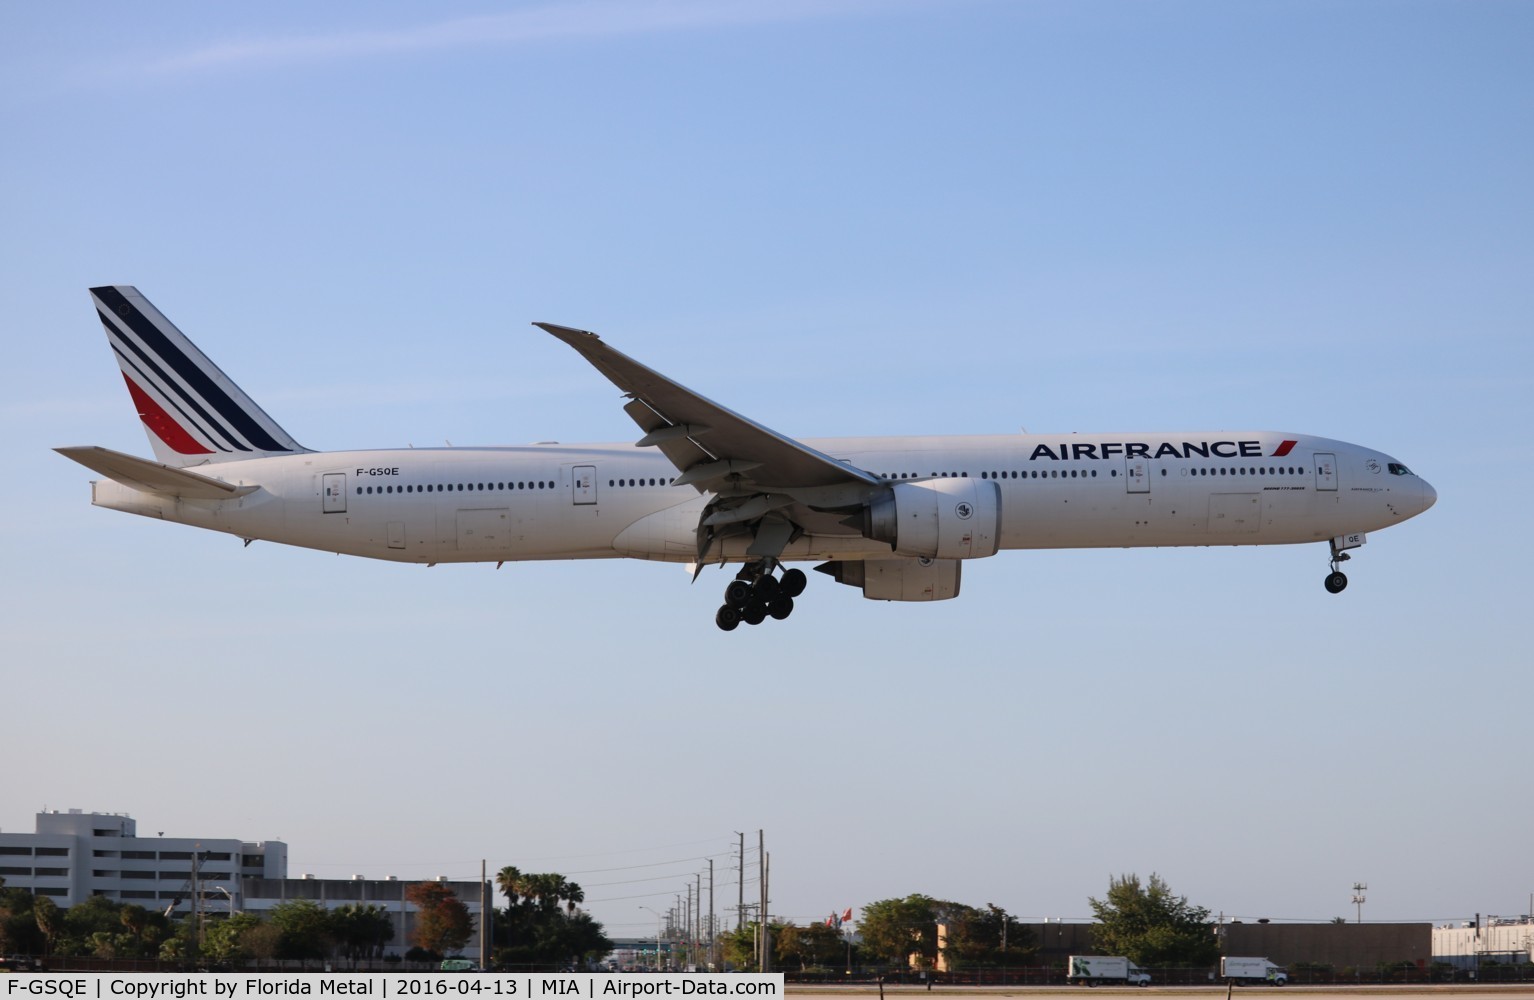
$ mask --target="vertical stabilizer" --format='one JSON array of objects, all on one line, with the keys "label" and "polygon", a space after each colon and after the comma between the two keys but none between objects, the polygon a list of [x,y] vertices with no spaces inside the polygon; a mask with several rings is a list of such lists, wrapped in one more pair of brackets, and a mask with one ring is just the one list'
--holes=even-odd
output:
[{"label": "vertical stabilizer", "polygon": [[91,294],[135,406],[147,432],[156,457],[166,465],[185,466],[307,452],[132,286],[119,285],[91,288]]}]

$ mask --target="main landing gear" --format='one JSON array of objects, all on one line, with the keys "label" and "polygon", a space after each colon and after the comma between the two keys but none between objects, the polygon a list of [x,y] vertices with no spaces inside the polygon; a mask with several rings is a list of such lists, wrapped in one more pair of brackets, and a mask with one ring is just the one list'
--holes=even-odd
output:
[{"label": "main landing gear", "polygon": [[1341,592],[1348,586],[1348,577],[1338,569],[1341,563],[1350,559],[1350,555],[1338,549],[1335,540],[1331,544],[1331,559],[1330,564],[1331,572],[1325,579],[1324,584],[1326,589],[1329,593],[1336,594]]},{"label": "main landing gear", "polygon": [[757,625],[769,617],[778,620],[786,619],[793,612],[794,599],[803,592],[807,583],[806,573],[797,569],[789,569],[783,572],[780,580],[772,575],[772,565],[766,562],[753,562],[743,567],[735,579],[726,587],[723,604],[716,614],[716,624],[721,630],[732,631],[743,621],[749,625]]}]

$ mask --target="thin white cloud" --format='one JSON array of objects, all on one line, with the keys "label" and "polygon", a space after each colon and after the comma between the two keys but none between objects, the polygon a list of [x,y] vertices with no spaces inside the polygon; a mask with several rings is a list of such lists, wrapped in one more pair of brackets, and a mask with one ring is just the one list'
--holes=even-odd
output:
[{"label": "thin white cloud", "polygon": [[160,60],[149,67],[156,72],[170,74],[309,62],[321,62],[489,46],[504,46],[553,39],[578,39],[752,25],[824,18],[907,5],[899,0],[694,0],[577,0],[499,14],[455,19],[390,30],[362,30],[313,35],[283,36],[224,42]]}]

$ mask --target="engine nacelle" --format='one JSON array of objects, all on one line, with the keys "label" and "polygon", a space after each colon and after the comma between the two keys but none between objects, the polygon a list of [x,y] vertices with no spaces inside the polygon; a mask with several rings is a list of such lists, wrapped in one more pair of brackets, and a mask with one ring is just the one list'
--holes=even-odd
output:
[{"label": "engine nacelle", "polygon": [[861,529],[865,537],[888,543],[898,555],[944,560],[988,557],[998,552],[1001,527],[1001,499],[999,486],[995,481],[966,478],[945,478],[916,483],[897,483],[877,493],[863,512]]},{"label": "engine nacelle", "polygon": [[875,600],[919,602],[951,599],[959,595],[962,565],[958,560],[938,560],[921,558],[830,562],[815,568],[830,575],[839,583],[860,587],[865,598]]}]

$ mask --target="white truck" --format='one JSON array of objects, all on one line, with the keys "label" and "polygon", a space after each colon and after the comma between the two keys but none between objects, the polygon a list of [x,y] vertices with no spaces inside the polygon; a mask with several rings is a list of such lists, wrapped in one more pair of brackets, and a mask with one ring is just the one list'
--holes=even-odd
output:
[{"label": "white truck", "polygon": [[1219,975],[1229,983],[1246,984],[1256,982],[1264,982],[1273,986],[1284,986],[1288,981],[1288,974],[1285,968],[1275,964],[1264,957],[1222,957]]},{"label": "white truck", "polygon": [[1101,983],[1122,984],[1131,984],[1141,987],[1149,986],[1151,977],[1148,973],[1125,957],[1105,956],[1070,956],[1068,960],[1067,984],[1096,986]]}]

